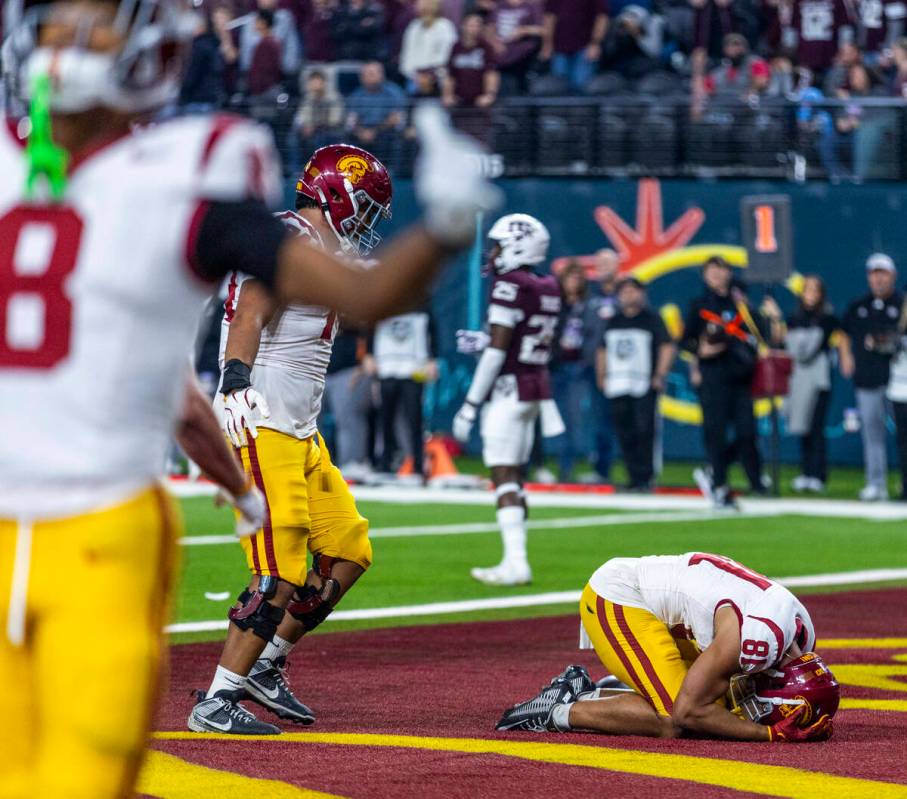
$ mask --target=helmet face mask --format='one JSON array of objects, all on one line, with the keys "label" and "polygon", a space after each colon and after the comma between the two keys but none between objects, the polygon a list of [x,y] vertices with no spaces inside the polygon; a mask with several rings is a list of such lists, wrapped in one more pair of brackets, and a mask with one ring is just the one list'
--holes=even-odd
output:
[{"label": "helmet face mask", "polygon": [[392,183],[384,165],[368,152],[352,145],[339,144],[322,147],[313,154],[297,181],[296,187],[297,195],[316,202],[344,250],[360,256],[367,256],[382,240],[376,229],[381,221],[391,217]]},{"label": "helmet face mask", "polygon": [[731,681],[729,696],[732,712],[758,724],[772,725],[785,718],[800,706],[805,705],[809,708],[804,722],[809,722],[825,714],[833,717],[839,705],[840,688],[832,673],[818,655],[808,652],[779,669],[774,669],[751,675],[737,675]]},{"label": "helmet face mask", "polygon": [[47,2],[25,6],[22,0],[10,0],[4,15],[4,28],[8,33],[2,49],[4,79],[11,113],[23,114],[35,77],[48,73],[52,81],[51,108],[59,113],[77,113],[103,107],[126,113],[138,113],[159,108],[177,96],[182,75],[183,55],[197,26],[197,18],[185,0],[122,0],[118,2]]}]

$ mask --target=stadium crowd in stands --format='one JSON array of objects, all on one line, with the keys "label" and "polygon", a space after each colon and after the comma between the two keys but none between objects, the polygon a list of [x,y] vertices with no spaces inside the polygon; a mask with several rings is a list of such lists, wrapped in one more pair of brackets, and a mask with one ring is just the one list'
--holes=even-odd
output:
[{"label": "stadium crowd in stands", "polygon": [[[879,154],[900,131],[889,105],[865,102],[873,98],[907,98],[907,3],[897,0],[656,0],[628,3],[621,0],[202,0],[207,16],[196,37],[180,104],[189,111],[229,105],[247,111],[273,125],[292,169],[314,142],[342,133],[374,147],[394,169],[407,164],[407,112],[413,97],[440,97],[464,128],[494,146],[495,108],[522,98],[591,98],[617,106],[633,97],[636,114],[654,131],[665,131],[664,117],[682,116],[690,135],[706,153],[730,147],[730,156],[752,150],[755,136],[765,145],[767,166],[794,141],[834,180],[883,176],[886,161]],[[600,139],[613,141],[616,122],[604,119]],[[627,153],[651,167],[643,153]],[[561,118],[571,124],[579,119],[565,112]],[[549,130],[554,123],[542,119],[538,125]],[[569,157],[582,162],[584,151]]]}]

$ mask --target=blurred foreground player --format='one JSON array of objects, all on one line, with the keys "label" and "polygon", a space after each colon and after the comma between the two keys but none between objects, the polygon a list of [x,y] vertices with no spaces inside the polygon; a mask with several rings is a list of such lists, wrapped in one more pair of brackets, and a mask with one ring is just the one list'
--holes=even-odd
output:
[{"label": "blurred foreground player", "polygon": [[570,666],[536,697],[508,709],[498,723],[497,730],[559,731],[588,730],[611,734],[671,738],[686,734],[743,741],[803,742],[827,740],[833,734],[832,717],[838,708],[839,686],[815,652],[815,632],[807,610],[787,588],[724,556],[689,552],[685,555],[611,559],[593,573],[580,599],[581,626],[604,666],[624,685],[624,690],[598,689],[582,666]]},{"label": "blurred foreground player", "polygon": [[552,341],[561,306],[560,286],[554,276],[541,276],[530,270],[545,261],[551,236],[540,221],[526,214],[509,214],[496,221],[488,235],[494,245],[488,259],[493,275],[487,321],[490,338],[480,357],[466,399],[453,420],[453,434],[459,441],[467,441],[483,402],[481,425],[484,464],[490,468],[497,498],[497,520],[501,530],[504,551],[501,563],[494,567],[471,569],[472,578],[489,585],[514,586],[531,582],[531,571],[526,552],[526,528],[527,504],[522,482],[532,449],[536,419],[541,415],[543,436],[561,435],[565,428],[552,398],[548,366]]},{"label": "blurred foreground player", "polygon": [[[264,494],[269,511],[262,527],[242,542],[252,579],[229,613],[231,623],[219,664],[207,692],[201,692],[187,722],[191,730],[227,734],[275,734],[280,729],[258,720],[238,702],[247,696],[283,718],[307,725],[315,720],[314,712],[296,698],[285,676],[287,655],[300,638],[320,625],[372,562],[367,520],[363,518],[317,427],[338,318],[336,312],[324,306],[297,304],[278,306],[260,281],[236,272],[231,276],[221,334],[221,382],[215,406],[246,470]],[[366,257],[380,239],[376,227],[391,214],[392,182],[383,164],[361,148],[341,144],[322,147],[313,154],[296,183],[296,210],[276,214],[288,229],[321,249]],[[312,552],[312,569],[307,568],[307,553]]]},{"label": "blurred foreground player", "polygon": [[429,281],[446,254],[470,241],[476,211],[495,202],[494,190],[476,175],[476,151],[449,131],[439,113],[426,109],[417,119],[423,142],[418,191],[426,209],[425,222],[388,246],[388,266],[357,273],[333,256],[290,236],[266,207],[281,194],[271,135],[251,123],[222,117],[193,116],[130,134],[135,117],[172,99],[179,85],[178,56],[196,23],[178,0],[79,0],[23,9],[21,2],[4,3],[3,67],[16,98],[31,94],[31,131],[27,149],[5,121],[0,132],[0,416],[16,420],[0,443],[0,682],[17,688],[0,696],[0,711],[15,734],[4,738],[0,797],[111,797],[131,794],[147,734],[159,671],[177,525],[158,481],[185,387],[181,375],[204,300],[226,273],[235,268],[259,278],[280,302],[314,302],[368,321],[398,310],[405,299]]}]

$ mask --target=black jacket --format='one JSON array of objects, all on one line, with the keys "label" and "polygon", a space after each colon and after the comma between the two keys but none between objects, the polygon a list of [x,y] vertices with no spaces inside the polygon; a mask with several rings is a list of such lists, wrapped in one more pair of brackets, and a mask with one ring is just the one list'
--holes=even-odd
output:
[{"label": "black jacket", "polygon": [[[704,338],[714,343],[726,343],[726,348],[715,356],[699,359],[704,379],[713,376],[746,383],[752,379],[757,359],[758,340],[739,311],[731,295],[721,296],[710,290],[692,301],[687,311],[681,347],[696,356],[700,341]],[[750,317],[764,339],[767,332],[765,322],[761,315],[747,306]]]}]

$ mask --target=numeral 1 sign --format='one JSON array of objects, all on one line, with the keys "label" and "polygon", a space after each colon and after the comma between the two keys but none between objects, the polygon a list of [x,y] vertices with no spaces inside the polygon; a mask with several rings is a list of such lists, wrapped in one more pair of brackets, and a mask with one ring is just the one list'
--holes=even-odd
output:
[{"label": "numeral 1 sign", "polygon": [[778,249],[778,244],[776,236],[775,219],[775,208],[770,205],[759,205],[754,208],[756,234],[754,247],[757,252],[764,253],[775,253]]}]

